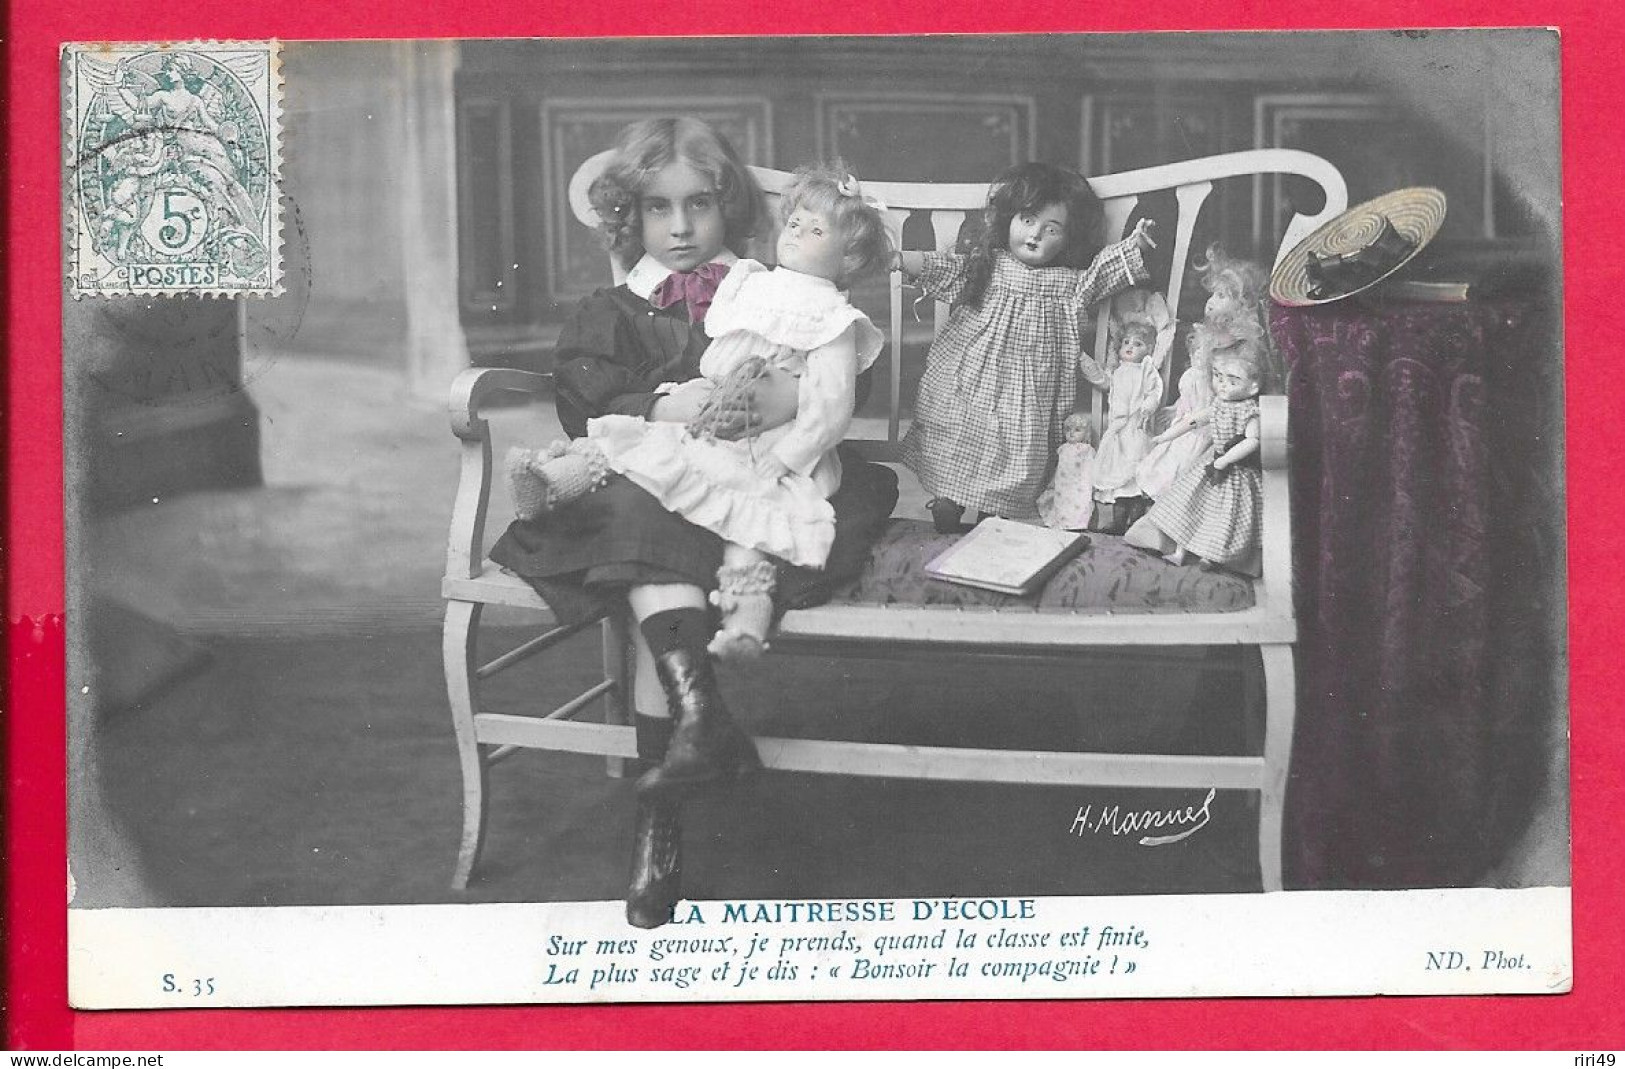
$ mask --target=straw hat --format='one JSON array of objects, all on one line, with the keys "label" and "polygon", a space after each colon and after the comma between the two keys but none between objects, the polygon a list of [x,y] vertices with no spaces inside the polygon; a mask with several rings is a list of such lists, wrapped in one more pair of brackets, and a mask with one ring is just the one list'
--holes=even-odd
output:
[{"label": "straw hat", "polygon": [[1441,190],[1428,187],[1412,187],[1398,190],[1351,208],[1322,226],[1293,248],[1277,265],[1271,276],[1270,295],[1276,303],[1288,306],[1305,306],[1329,303],[1363,292],[1402,268],[1436,236],[1446,213],[1446,196]]}]

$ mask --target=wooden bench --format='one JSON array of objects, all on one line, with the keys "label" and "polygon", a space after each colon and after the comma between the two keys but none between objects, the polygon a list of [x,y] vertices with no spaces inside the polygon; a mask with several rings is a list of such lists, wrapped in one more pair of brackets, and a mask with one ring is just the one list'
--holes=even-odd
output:
[{"label": "wooden bench", "polygon": [[[1243,645],[1259,649],[1258,662],[1246,668],[1248,700],[1263,700],[1260,753],[1243,756],[1099,753],[920,746],[824,739],[758,738],[758,749],[767,768],[833,774],[1029,784],[1241,789],[1260,792],[1259,862],[1265,890],[1281,889],[1281,832],[1295,711],[1293,644],[1297,635],[1291,586],[1285,397],[1261,397],[1264,522],[1261,577],[1252,582],[1250,604],[1230,611],[1107,611],[1098,607],[1036,612],[1033,607],[863,603],[860,598],[838,596],[831,604],[787,612],[773,636],[778,651],[861,649],[869,657],[879,648],[902,656],[934,651],[1069,658],[1083,651]],[[548,393],[546,377],[511,369],[475,369],[455,381],[450,402],[451,426],[462,447],[462,469],[453,511],[445,579],[444,666],[463,775],[463,829],[452,884],[464,888],[481,850],[487,804],[486,775],[492,764],[523,747],[606,756],[613,772],[636,751],[628,710],[631,673],[628,621],[617,615],[576,627],[553,627],[482,666],[475,659],[482,608],[491,604],[549,611],[530,586],[485,559],[484,548],[493,472],[491,431],[481,409],[498,392]],[[1092,179],[1106,206],[1106,235],[1115,240],[1146,195],[1171,192],[1177,209],[1170,276],[1151,280],[1177,314],[1198,216],[1216,182],[1287,173],[1317,182],[1326,197],[1321,212],[1292,218],[1275,258],[1346,206],[1345,184],[1336,169],[1319,157],[1286,149],[1227,154]],[[479,681],[555,645],[585,626],[603,627],[603,678],[549,713],[527,716],[480,711]],[[865,190],[884,200],[897,235],[910,214],[926,214],[937,249],[950,248],[967,213],[981,209],[986,185],[865,182]],[[905,307],[900,277],[889,279],[889,351],[885,419],[854,422],[855,429],[883,423],[885,437],[857,442],[871,459],[893,460],[902,429]],[[601,155],[584,163],[570,181],[570,204],[584,225],[595,222],[584,191],[604,163]],[[775,197],[790,181],[786,172],[753,168],[766,193]],[[1099,316],[1094,352],[1103,355],[1107,317]],[[947,307],[937,306],[932,326],[939,332],[946,323]],[[603,710],[602,722],[577,718],[595,704]]]}]

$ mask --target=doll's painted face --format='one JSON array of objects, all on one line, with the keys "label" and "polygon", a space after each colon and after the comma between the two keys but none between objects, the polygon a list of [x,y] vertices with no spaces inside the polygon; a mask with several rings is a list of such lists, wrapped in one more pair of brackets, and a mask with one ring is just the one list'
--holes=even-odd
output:
[{"label": "doll's painted face", "polygon": [[1065,204],[1056,204],[1019,211],[1011,220],[1007,244],[1009,253],[1018,261],[1029,267],[1041,267],[1053,263],[1065,249],[1068,238],[1068,210]]},{"label": "doll's painted face", "polygon": [[1260,389],[1257,370],[1250,362],[1220,359],[1214,362],[1211,373],[1214,392],[1220,398],[1227,401],[1240,401],[1257,395]]},{"label": "doll's painted face", "polygon": [[1080,413],[1075,413],[1066,417],[1062,425],[1064,440],[1069,443],[1090,443],[1092,437],[1089,417]]},{"label": "doll's painted face", "polygon": [[1231,290],[1222,288],[1213,293],[1207,300],[1204,311],[1204,318],[1210,321],[1219,321],[1233,319],[1240,313],[1242,306],[1239,296]]},{"label": "doll's painted face", "polygon": [[639,198],[642,242],[647,253],[664,266],[674,271],[687,272],[711,260],[722,252],[727,237],[721,202],[709,178],[684,162],[675,161],[656,173]]},{"label": "doll's painted face", "polygon": [[803,207],[795,209],[784,224],[777,245],[779,267],[837,282],[842,276],[846,253],[845,239],[824,215]]},{"label": "doll's painted face", "polygon": [[1144,331],[1129,331],[1122,338],[1119,344],[1118,355],[1120,362],[1128,364],[1139,364],[1152,352],[1152,338]]}]

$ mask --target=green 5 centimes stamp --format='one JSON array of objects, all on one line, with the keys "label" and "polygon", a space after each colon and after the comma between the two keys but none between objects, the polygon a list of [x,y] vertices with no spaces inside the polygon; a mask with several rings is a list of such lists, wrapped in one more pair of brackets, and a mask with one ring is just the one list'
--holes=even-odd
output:
[{"label": "green 5 centimes stamp", "polygon": [[63,49],[67,277],[72,295],[276,295],[281,285],[281,73],[276,42],[193,42],[169,44],[67,44]]}]

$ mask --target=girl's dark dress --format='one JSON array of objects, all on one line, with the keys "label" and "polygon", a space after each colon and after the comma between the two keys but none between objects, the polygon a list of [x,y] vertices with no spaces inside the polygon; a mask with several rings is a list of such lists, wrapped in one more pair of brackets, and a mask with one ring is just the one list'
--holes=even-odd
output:
[{"label": "girl's dark dress", "polygon": [[[724,547],[720,537],[663,508],[651,495],[617,475],[600,489],[573,501],[537,521],[515,521],[492,548],[491,559],[529,581],[564,623],[590,618],[619,601],[627,586],[645,583],[681,583],[712,589]],[[656,386],[698,377],[700,357],[710,342],[702,327],[692,326],[682,301],[660,311],[622,286],[600,291],[583,301],[563,330],[556,353],[555,400],[562,427],[572,438],[584,435],[588,418],[614,413],[648,418],[657,399]],[[856,577],[897,500],[897,477],[890,469],[866,462],[842,445],[843,482],[830,501],[836,513],[835,541],[823,572],[782,565],[775,600],[782,609],[824,602],[837,585]],[[860,378],[860,401],[866,383]]]}]

